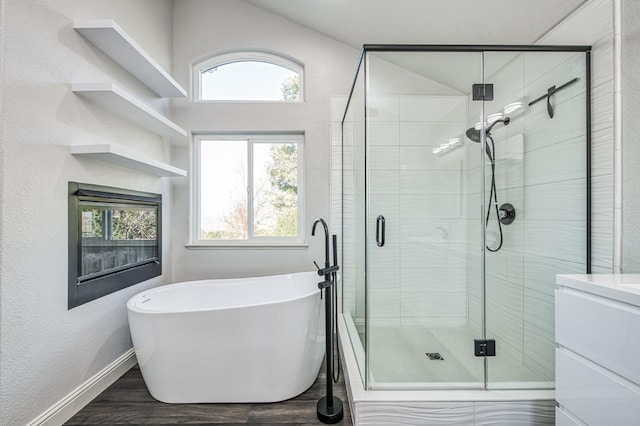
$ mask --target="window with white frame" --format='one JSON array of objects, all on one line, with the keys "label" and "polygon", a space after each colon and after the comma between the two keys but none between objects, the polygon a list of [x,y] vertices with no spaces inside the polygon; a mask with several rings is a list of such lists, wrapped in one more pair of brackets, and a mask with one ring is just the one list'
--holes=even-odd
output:
[{"label": "window with white frame", "polygon": [[218,55],[194,65],[193,69],[194,97],[197,101],[256,101],[303,102],[303,68],[302,64],[283,56],[265,52],[257,52],[240,51]]},{"label": "window with white frame", "polygon": [[303,134],[254,134],[248,135],[234,134],[200,135],[195,138],[194,161],[196,174],[194,243],[205,244],[240,245],[244,244],[273,245],[303,242],[303,223]]}]

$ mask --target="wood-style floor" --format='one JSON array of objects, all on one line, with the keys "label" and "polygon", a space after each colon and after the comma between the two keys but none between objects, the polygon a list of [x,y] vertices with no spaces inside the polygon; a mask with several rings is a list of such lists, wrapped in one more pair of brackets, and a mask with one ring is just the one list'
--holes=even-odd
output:
[{"label": "wood-style floor", "polygon": [[[323,364],[318,378],[312,387],[302,394],[289,400],[277,403],[245,404],[166,404],[153,399],[148,392],[138,366],[134,367],[68,421],[65,425],[171,425],[180,424],[203,425],[207,424],[284,425],[321,425],[316,416],[316,404],[318,399],[325,395],[326,385],[325,368]],[[343,401],[345,408],[344,419],[338,425],[352,425],[344,381],[342,377],[334,387],[334,394]]]}]

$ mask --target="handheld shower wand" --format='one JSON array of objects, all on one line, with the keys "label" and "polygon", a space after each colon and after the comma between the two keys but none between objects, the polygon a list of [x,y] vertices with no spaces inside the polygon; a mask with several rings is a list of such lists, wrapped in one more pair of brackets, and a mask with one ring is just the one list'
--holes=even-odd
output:
[{"label": "handheld shower wand", "polygon": [[[497,248],[493,249],[486,245],[486,249],[492,252],[496,252],[500,250],[503,243],[502,222],[498,205],[496,184],[495,175],[495,144],[490,132],[498,123],[503,123],[505,126],[510,124],[510,117],[505,117],[505,118],[494,121],[485,129],[485,152],[491,163],[491,181],[489,199],[485,224],[485,230],[488,225],[492,203],[495,207],[500,239]],[[465,135],[472,141],[477,143],[481,143],[481,130],[474,128],[468,128]],[[486,141],[491,141],[491,148],[487,142]]]}]

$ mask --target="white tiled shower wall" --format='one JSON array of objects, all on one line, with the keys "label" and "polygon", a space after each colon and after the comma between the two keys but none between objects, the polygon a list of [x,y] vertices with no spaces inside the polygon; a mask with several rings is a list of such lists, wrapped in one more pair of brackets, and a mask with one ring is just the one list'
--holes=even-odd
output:
[{"label": "white tiled shower wall", "polygon": [[538,44],[580,44],[592,46],[592,82],[591,86],[592,126],[591,157],[592,177],[592,273],[614,273],[614,208],[620,208],[614,205],[614,169],[622,166],[614,164],[614,157],[616,130],[614,122],[614,38],[614,0],[592,0],[583,7],[539,40]]},{"label": "white tiled shower wall", "polygon": [[[578,94],[585,85],[578,82],[553,96],[556,114],[552,120],[547,117],[544,101],[538,104],[537,112],[519,123],[517,118],[506,128],[493,132],[504,140],[527,127],[523,134],[524,163],[505,173],[515,182],[520,179],[524,187],[507,183],[508,189],[499,190],[499,202],[523,203],[518,212],[522,223],[505,226],[505,247],[498,253],[487,253],[487,334],[496,338],[502,351],[518,359],[541,376],[552,380],[554,368],[554,325],[553,321],[555,274],[584,272],[584,184],[584,149],[577,147],[583,138],[580,128],[584,124],[574,115],[582,113],[584,106]],[[591,113],[592,225],[591,259],[593,273],[613,273],[614,207],[614,112],[613,7],[611,0],[600,0],[591,2],[540,40],[539,44],[576,44],[591,45]],[[546,61],[526,59],[533,54],[526,54],[491,78],[497,88],[519,74],[525,76],[523,99],[530,101],[545,93],[548,86],[561,84],[578,75],[584,61],[579,58],[554,64]],[[471,323],[479,326],[479,294],[477,261],[469,260],[469,315]],[[506,91],[505,96],[515,98],[517,92]],[[522,176],[516,176],[519,167],[524,171]],[[498,173],[498,183],[503,175]]]},{"label": "white tiled shower wall", "polygon": [[[498,124],[492,132],[495,141],[497,205],[508,202],[516,207],[516,219],[511,225],[502,225],[503,245],[498,252],[487,251],[485,256],[486,292],[486,337],[496,338],[499,355],[489,360],[489,378],[492,366],[498,368],[502,356],[506,356],[527,366],[543,381],[552,381],[554,376],[553,273],[584,273],[586,261],[586,208],[585,55],[581,53],[535,53],[519,54],[509,59],[508,64],[493,75],[487,77],[487,82],[494,84],[495,100],[485,103],[485,114],[490,114],[515,101],[522,101],[523,108],[510,114],[511,121],[508,127]],[[480,251],[471,241],[469,248],[469,321],[480,334],[481,309]],[[469,204],[478,205],[480,172],[477,149],[469,149]],[[546,93],[549,87],[562,85],[577,76],[579,80],[553,95],[554,119],[548,116],[545,100],[529,107],[529,102]],[[499,243],[499,232],[493,208],[487,233],[487,247],[496,248]],[[480,232],[478,212],[472,212],[468,226],[471,233]],[[495,60],[504,60],[507,53],[486,53],[485,64]],[[479,103],[470,101],[470,117],[479,117]],[[486,195],[490,187],[490,166],[486,165]]]}]

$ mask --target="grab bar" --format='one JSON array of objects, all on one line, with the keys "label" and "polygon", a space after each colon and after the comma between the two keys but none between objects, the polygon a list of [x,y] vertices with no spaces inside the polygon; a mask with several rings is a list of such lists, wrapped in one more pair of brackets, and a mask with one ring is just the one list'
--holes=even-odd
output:
[{"label": "grab bar", "polygon": [[376,220],[376,242],[378,247],[380,247],[384,246],[385,242],[385,220],[384,216],[380,215],[379,215]]}]

